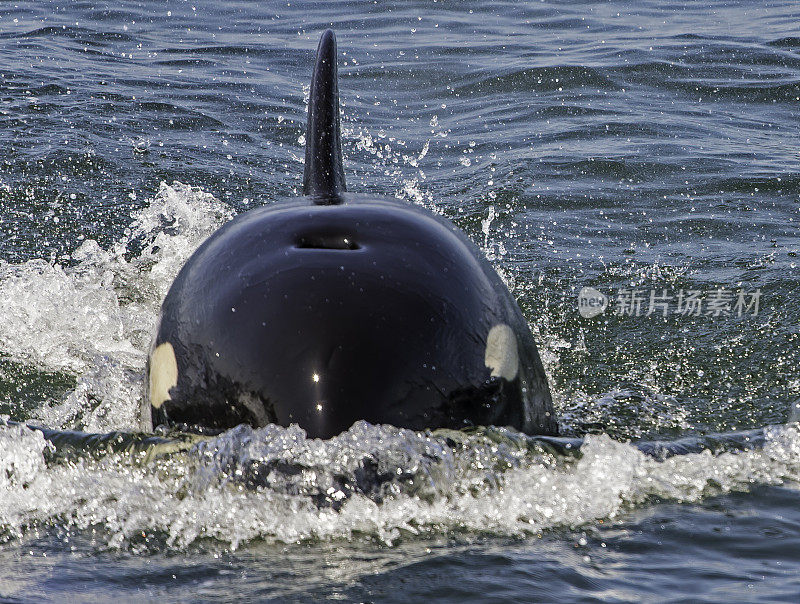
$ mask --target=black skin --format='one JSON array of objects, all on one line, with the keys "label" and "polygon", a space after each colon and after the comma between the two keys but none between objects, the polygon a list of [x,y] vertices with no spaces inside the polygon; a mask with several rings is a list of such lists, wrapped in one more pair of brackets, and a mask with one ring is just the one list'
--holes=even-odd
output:
[{"label": "black skin", "polygon": [[[451,223],[419,207],[394,199],[346,193],[341,161],[335,38],[329,30],[321,38],[311,92],[304,185],[306,197],[283,201],[242,214],[213,234],[188,260],[165,298],[154,348],[168,341],[174,349],[179,378],[163,405],[151,408],[153,423],[202,430],[224,430],[244,422],[256,427],[271,423],[287,426],[297,422],[311,438],[331,438],[360,420],[420,430],[488,425],[508,425],[529,434],[557,434],[557,425],[546,378],[530,329],[507,288],[473,243]],[[485,358],[489,329],[503,323],[514,332],[520,367],[511,379],[492,375]]]}]

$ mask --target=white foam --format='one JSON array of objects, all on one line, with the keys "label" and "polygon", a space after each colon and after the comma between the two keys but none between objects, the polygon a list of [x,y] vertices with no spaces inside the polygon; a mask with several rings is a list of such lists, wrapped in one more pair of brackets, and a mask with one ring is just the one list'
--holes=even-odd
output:
[{"label": "white foam", "polygon": [[[557,526],[573,526],[623,516],[628,509],[653,497],[689,503],[713,495],[750,488],[754,484],[783,484],[795,488],[800,476],[800,431],[794,426],[767,429],[765,448],[748,452],[675,456],[662,462],[646,456],[633,446],[602,436],[587,437],[580,459],[561,458],[520,448],[498,430],[492,438],[473,435],[455,446],[444,437],[360,423],[331,441],[308,440],[301,429],[270,426],[261,430],[240,427],[184,453],[142,465],[119,457],[46,465],[43,457],[48,445],[38,433],[22,427],[0,427],[0,524],[7,534],[21,534],[29,526],[52,521],[82,529],[97,528],[113,548],[157,537],[168,547],[183,548],[201,538],[211,537],[234,547],[253,539],[289,542],[308,539],[337,539],[365,535],[391,543],[404,535],[455,533],[466,531],[504,535],[530,535]],[[256,475],[262,486],[247,483]]]},{"label": "white foam", "polygon": [[66,372],[76,375],[78,386],[53,409],[43,406],[40,418],[56,429],[68,427],[102,431],[134,429],[141,395],[141,376],[161,301],[183,263],[202,241],[232,216],[231,209],[201,190],[175,182],[172,186],[161,182],[158,193],[143,209],[134,213],[132,223],[125,236],[109,249],[103,249],[93,240],[86,240],[71,254],[75,263],[65,266],[36,259],[20,264],[0,263],[0,315],[5,318],[0,324],[0,350],[15,360],[49,372]]}]

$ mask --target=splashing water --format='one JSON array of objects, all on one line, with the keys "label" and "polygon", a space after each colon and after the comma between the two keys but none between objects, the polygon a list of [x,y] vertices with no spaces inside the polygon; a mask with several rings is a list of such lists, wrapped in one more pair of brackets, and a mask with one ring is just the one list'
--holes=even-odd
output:
[{"label": "splashing water", "polygon": [[[186,259],[206,237],[232,217],[231,210],[208,194],[180,183],[169,185],[162,183],[156,196],[147,207],[135,213],[127,235],[106,251],[93,240],[85,240],[72,255],[72,262],[66,266],[37,259],[17,265],[0,263],[0,312],[7,319],[0,324],[0,349],[15,360],[48,372],[67,372],[77,375],[77,387],[56,406],[42,408],[38,416],[50,426],[101,431],[133,429],[139,425],[136,417],[140,404],[141,376],[161,301],[173,279]],[[100,409],[87,409],[99,403]]]},{"label": "splashing water", "polygon": [[[368,536],[390,545],[410,535],[485,533],[516,536],[535,534],[556,526],[578,526],[599,519],[616,519],[630,508],[656,498],[689,502],[713,495],[750,488],[753,483],[795,485],[800,477],[800,432],[793,426],[765,429],[764,446],[755,450],[691,453],[662,459],[646,455],[637,447],[602,434],[587,436],[576,455],[555,454],[516,432],[494,427],[472,434],[446,431],[418,432],[361,422],[329,441],[309,439],[298,426],[255,429],[242,426],[192,445],[161,444],[148,451],[105,453],[107,441],[94,454],[63,459],[41,432],[19,425],[0,426],[0,526],[6,538],[20,537],[28,528],[55,522],[66,528],[99,530],[108,547],[137,551],[151,547],[183,548],[208,537],[234,547],[254,539],[288,542]],[[135,214],[125,237],[106,250],[91,240],[83,242],[66,265],[37,260],[0,266],[0,310],[9,319],[0,325],[0,346],[13,360],[47,371],[74,374],[76,385],[59,401],[42,401],[34,417],[50,428],[100,432],[136,430],[141,399],[143,367],[161,300],[184,261],[208,235],[232,216],[231,210],[208,194],[180,183],[163,184],[149,205]],[[613,392],[595,399],[573,403],[576,418],[565,420],[585,429],[608,420],[608,415],[649,414],[682,428],[686,421],[667,401],[661,410],[659,394],[631,407],[635,393]],[[481,224],[487,242],[494,212]],[[557,363],[550,341],[542,355]]]},{"label": "splashing water", "polygon": [[329,441],[307,439],[301,428],[268,426],[259,430],[241,426],[182,452],[144,463],[139,456],[112,455],[63,463],[46,463],[52,447],[39,432],[19,425],[0,428],[0,525],[7,538],[21,535],[29,527],[56,521],[75,528],[101,530],[109,547],[145,548],[160,545],[182,548],[209,536],[235,547],[254,538],[287,542],[310,539],[335,539],[366,535],[389,544],[410,535],[473,532],[520,536],[538,533],[554,526],[577,526],[598,519],[614,519],[632,507],[654,498],[688,502],[732,491],[749,489],[753,483],[796,485],[800,477],[800,431],[794,426],[767,429],[763,448],[742,453],[696,453],[659,460],[604,435],[587,437],[577,457],[563,457],[526,444],[522,436],[499,428],[473,435],[420,433],[361,422]]}]

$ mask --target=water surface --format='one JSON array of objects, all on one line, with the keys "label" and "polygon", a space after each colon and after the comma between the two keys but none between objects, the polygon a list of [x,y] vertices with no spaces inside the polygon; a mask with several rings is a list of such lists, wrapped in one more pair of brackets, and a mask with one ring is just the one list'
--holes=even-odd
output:
[{"label": "water surface", "polygon": [[[52,438],[14,423],[0,429],[0,524],[1,596],[12,600],[199,599],[402,601],[432,598],[445,601],[796,601],[800,587],[800,436],[794,424],[800,399],[798,328],[800,171],[800,9],[794,2],[407,2],[399,6],[357,2],[197,2],[17,2],[0,8],[0,413],[46,428],[116,436]],[[422,433],[358,424],[332,441],[309,441],[297,428],[236,429],[213,439],[135,442],[146,354],[161,301],[180,265],[212,231],[238,212],[296,194],[301,187],[306,101],[316,40],[327,26],[338,32],[346,178],[350,190],[393,194],[446,215],[473,237],[511,286],[540,344],[566,440],[554,447],[496,427],[470,434]],[[679,292],[699,291],[704,305],[719,291],[732,292],[726,313],[676,313]],[[607,312],[590,319],[577,313],[578,292],[589,285],[610,298]],[[761,292],[758,313],[733,311],[738,292]],[[618,314],[620,297],[633,290],[645,297],[641,313]],[[667,312],[646,313],[650,294],[669,296]]]}]

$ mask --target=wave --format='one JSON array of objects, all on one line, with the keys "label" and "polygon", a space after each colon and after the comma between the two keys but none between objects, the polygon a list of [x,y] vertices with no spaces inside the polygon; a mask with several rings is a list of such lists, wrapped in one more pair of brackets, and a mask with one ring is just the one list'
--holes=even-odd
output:
[{"label": "wave", "polygon": [[[780,484],[794,488],[800,478],[800,431],[796,425],[775,426],[741,435],[720,435],[675,443],[622,443],[603,435],[591,435],[582,440],[532,438],[503,428],[478,429],[471,434],[453,431],[418,432],[360,422],[330,441],[308,439],[298,426],[254,429],[243,425],[215,437],[168,438],[151,435],[61,435],[9,423],[0,429],[0,526],[7,539],[22,536],[29,529],[45,524],[99,531],[111,548],[161,547],[181,549],[209,537],[233,548],[253,540],[287,542],[350,539],[361,536],[391,544],[405,538],[430,535],[473,533],[512,536],[534,535],[561,526],[574,527],[598,520],[623,518],[630,509],[655,500],[687,502],[765,484]],[[59,457],[72,439],[83,440],[81,456]],[[96,453],[117,448],[128,453]]]}]

